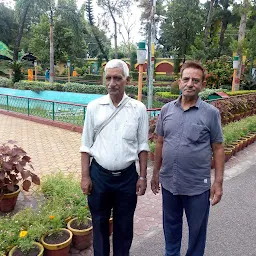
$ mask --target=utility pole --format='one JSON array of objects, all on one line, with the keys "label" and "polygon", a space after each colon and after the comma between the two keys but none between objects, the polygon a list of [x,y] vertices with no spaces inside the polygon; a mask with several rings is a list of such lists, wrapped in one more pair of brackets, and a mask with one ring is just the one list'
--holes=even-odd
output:
[{"label": "utility pole", "polygon": [[147,84],[148,104],[148,109],[151,109],[152,107],[153,93],[153,85],[154,65],[154,49],[155,29],[155,22],[154,18],[156,6],[156,0],[151,0],[151,12],[149,20],[148,35],[148,49],[147,68]]},{"label": "utility pole", "polygon": [[54,82],[54,50],[53,33],[54,26],[53,15],[53,7],[51,4],[50,9],[50,37],[49,35],[50,41],[50,75],[49,80],[51,84]]}]

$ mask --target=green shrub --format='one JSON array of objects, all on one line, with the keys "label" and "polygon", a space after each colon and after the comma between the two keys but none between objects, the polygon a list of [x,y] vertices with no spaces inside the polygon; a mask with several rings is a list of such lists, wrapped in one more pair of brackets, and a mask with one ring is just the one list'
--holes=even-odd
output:
[{"label": "green shrub", "polygon": [[49,82],[33,81],[22,80],[20,81],[15,83],[14,86],[15,89],[27,90],[38,91],[50,90],[53,91],[63,91],[64,87],[64,85],[59,83],[55,83],[51,84]]},{"label": "green shrub", "polygon": [[171,93],[174,94],[180,94],[179,85],[178,80],[174,81],[171,85]]},{"label": "green shrub", "polygon": [[225,145],[229,144],[239,139],[243,136],[247,135],[251,132],[256,132],[256,116],[252,116],[243,119],[237,122],[233,122],[224,126],[223,128],[224,140]]},{"label": "green shrub", "polygon": [[199,93],[199,95],[203,100],[207,100],[210,95],[216,93],[214,92],[226,91],[222,89],[211,89],[207,88],[203,90]]},{"label": "green shrub", "polygon": [[161,75],[156,75],[155,78],[156,81],[175,81],[176,80],[175,76]]},{"label": "green shrub", "polygon": [[107,92],[106,87],[102,85],[90,85],[75,83],[66,83],[63,89],[67,92],[83,93],[96,94],[106,94]]},{"label": "green shrub", "polygon": [[206,79],[207,83],[207,87],[212,88],[219,88],[223,85],[233,84],[232,83],[233,71],[232,62],[232,58],[228,56],[223,55],[223,56],[209,60],[206,61],[205,65],[204,65],[207,71]]},{"label": "green shrub", "polygon": [[245,94],[256,93],[256,90],[240,90],[242,91],[227,92],[226,93],[230,96],[244,95]]},{"label": "green shrub", "polygon": [[12,80],[4,77],[0,77],[0,87],[10,88],[13,87],[13,83]]},{"label": "green shrub", "polygon": [[11,62],[10,67],[11,67],[13,71],[13,75],[12,79],[14,83],[19,81],[23,79],[24,79],[24,73],[23,75],[21,68],[22,70],[22,63],[17,61],[12,63]]},{"label": "green shrub", "polygon": [[173,99],[177,99],[179,96],[179,94],[171,94],[171,92],[157,92],[156,91],[155,96],[158,96],[164,98]]},{"label": "green shrub", "polygon": [[91,74],[87,74],[82,77],[86,80],[101,81],[102,80],[102,76],[100,75]]},{"label": "green shrub", "polygon": [[138,80],[139,73],[136,71],[130,71],[130,73],[129,73],[131,78],[133,79],[131,80]]}]

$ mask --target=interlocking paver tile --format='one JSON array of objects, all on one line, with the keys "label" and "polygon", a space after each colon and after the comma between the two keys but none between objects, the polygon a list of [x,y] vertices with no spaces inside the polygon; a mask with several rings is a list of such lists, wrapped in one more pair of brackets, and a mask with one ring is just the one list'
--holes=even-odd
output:
[{"label": "interlocking paver tile", "polygon": [[[33,122],[9,116],[0,114],[0,123],[1,127],[0,132],[0,143],[8,142],[8,140],[15,140],[19,146],[23,147],[28,154],[31,157],[35,170],[40,176],[53,173],[59,170],[69,173],[71,172],[75,174],[78,179],[81,171],[79,150],[81,137],[80,133],[68,131],[60,128],[54,127]],[[152,229],[161,229],[161,195],[154,196],[150,189],[150,178],[152,174],[152,165],[149,163],[149,171],[148,188],[146,194],[143,196],[138,198],[138,205],[135,212],[134,223],[134,243],[138,243],[142,241],[144,236]],[[21,209],[26,205],[34,204],[33,196],[29,195],[25,195],[19,198],[16,210]],[[69,256],[93,256],[93,251],[91,247],[87,249],[79,252],[76,250],[72,249]]]}]

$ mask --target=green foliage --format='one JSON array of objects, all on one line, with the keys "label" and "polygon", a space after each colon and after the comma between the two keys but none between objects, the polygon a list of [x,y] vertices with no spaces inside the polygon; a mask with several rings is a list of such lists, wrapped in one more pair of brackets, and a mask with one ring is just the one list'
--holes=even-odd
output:
[{"label": "green foliage", "polygon": [[171,84],[171,93],[174,94],[180,94],[179,84],[177,80],[175,81]]},{"label": "green foliage", "polygon": [[130,71],[129,74],[133,81],[137,81],[138,80],[139,72],[138,74],[137,70],[133,71]]},{"label": "green foliage", "polygon": [[156,81],[171,81],[169,82],[174,81],[176,80],[176,76],[161,75],[156,75],[155,78]]},{"label": "green foliage", "polygon": [[179,96],[179,94],[173,94],[170,92],[157,92],[156,91],[155,96],[157,96],[170,99],[177,99]]},{"label": "green foliage", "polygon": [[55,199],[63,201],[63,204],[66,205],[67,212],[66,212],[65,216],[62,216],[64,219],[77,217],[79,223],[88,221],[87,219],[90,215],[86,198],[83,194],[78,179],[74,179],[72,174],[66,176],[61,172],[57,172],[57,173],[46,176],[43,179],[41,188],[42,192],[47,198],[50,202]]},{"label": "green foliage", "polygon": [[211,89],[207,88],[203,90],[199,93],[199,95],[203,100],[207,100],[210,95],[216,93],[214,92],[226,91],[222,89]]},{"label": "green foliage", "polygon": [[156,143],[153,141],[149,141],[149,146],[150,152],[154,153],[156,148]]},{"label": "green foliage", "polygon": [[130,55],[130,68],[131,72],[135,71],[135,65],[137,62],[137,55],[136,51],[132,51]]},{"label": "green foliage", "polygon": [[217,89],[221,87],[221,85],[232,84],[233,69],[232,64],[232,58],[227,56],[221,56],[221,57],[206,61],[205,65],[206,71],[207,69],[206,82],[207,82],[206,86],[210,88],[217,88]]},{"label": "green foliage", "polygon": [[82,77],[86,80],[99,81],[103,80],[102,79],[102,76],[101,75],[87,74]]},{"label": "green foliage", "polygon": [[31,81],[23,80],[18,82],[17,81],[14,85],[15,90],[16,89],[24,90],[28,90],[37,91],[35,92],[46,90],[59,91],[63,91],[64,89],[64,85],[59,83],[55,83],[51,84],[49,82]]},{"label": "green foliage", "polygon": [[13,83],[12,80],[4,77],[0,77],[0,87],[10,88],[13,87]]},{"label": "green foliage", "polygon": [[237,122],[233,122],[224,126],[223,129],[224,138],[224,142],[226,145],[231,143],[239,139],[243,136],[247,135],[251,132],[256,132],[256,116],[254,115],[255,116],[248,117],[241,120]]},{"label": "green foliage", "polygon": [[198,0],[193,0],[189,1],[185,0],[175,0],[169,2],[167,8],[166,14],[167,18],[162,24],[161,29],[161,36],[159,41],[164,47],[167,52],[172,55],[177,54],[178,56],[183,58],[184,55],[188,53],[190,47],[193,43],[197,34],[201,31],[204,19],[202,10],[200,9]]},{"label": "green foliage", "polygon": [[12,63],[11,62],[10,67],[13,71],[13,83],[17,82],[25,78],[24,77],[24,76],[22,72],[22,63],[17,61],[16,61]]},{"label": "green foliage", "polygon": [[96,94],[106,94],[107,92],[106,87],[102,85],[87,85],[76,83],[67,83],[66,85],[65,83],[64,91],[71,92],[83,93]]},{"label": "green foliage", "polygon": [[234,96],[248,94],[252,93],[256,93],[256,90],[241,90],[239,91],[229,92],[225,92],[230,96]]}]

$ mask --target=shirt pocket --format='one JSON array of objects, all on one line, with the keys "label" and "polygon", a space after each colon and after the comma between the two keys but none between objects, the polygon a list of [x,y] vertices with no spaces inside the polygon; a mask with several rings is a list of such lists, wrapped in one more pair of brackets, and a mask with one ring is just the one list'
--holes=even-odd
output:
[{"label": "shirt pocket", "polygon": [[131,124],[127,123],[123,126],[124,131],[123,129],[123,139],[127,140],[128,141],[135,141],[137,136],[137,126],[136,128],[135,124]]},{"label": "shirt pocket", "polygon": [[189,141],[194,142],[200,143],[203,142],[207,141],[208,138],[209,140],[209,133],[207,127],[203,126],[204,125],[192,124],[191,127],[190,131],[188,133],[187,137]]}]

